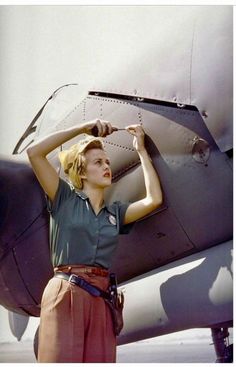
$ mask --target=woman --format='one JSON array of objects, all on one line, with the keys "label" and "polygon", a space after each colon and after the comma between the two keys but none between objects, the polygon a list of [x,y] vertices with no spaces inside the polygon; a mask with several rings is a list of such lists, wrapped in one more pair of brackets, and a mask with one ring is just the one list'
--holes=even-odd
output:
[{"label": "woman", "polygon": [[[78,275],[90,284],[106,291],[109,285],[108,272],[120,233],[128,233],[127,225],[143,217],[162,204],[162,193],[159,180],[144,145],[144,131],[140,125],[134,125],[126,128],[127,132],[134,136],[133,143],[141,161],[146,189],[146,194],[145,198],[129,205],[124,203],[116,202],[108,206],[104,202],[104,189],[110,186],[112,177],[109,158],[103,148],[102,138],[118,130],[108,121],[94,120],[63,131],[56,132],[31,146],[27,151],[33,169],[48,199],[48,209],[51,215],[50,230],[50,241],[52,261],[56,276],[51,279],[45,289],[42,299],[40,320],[38,362],[116,362],[116,338],[113,328],[110,310],[102,297],[95,297],[84,289],[67,281],[70,274]],[[66,151],[59,153],[59,159],[72,185],[62,180],[46,158],[47,154],[62,144],[80,134],[86,133],[87,137]],[[98,138],[91,136],[95,128],[98,133]]]}]

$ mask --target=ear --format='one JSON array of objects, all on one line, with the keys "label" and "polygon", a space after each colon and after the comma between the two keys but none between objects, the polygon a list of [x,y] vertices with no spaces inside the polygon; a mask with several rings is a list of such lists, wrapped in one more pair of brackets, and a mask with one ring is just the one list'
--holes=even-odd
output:
[{"label": "ear", "polygon": [[81,174],[80,177],[82,180],[86,180],[87,178],[86,174],[84,173],[85,174]]},{"label": "ear", "polygon": [[84,167],[80,167],[80,170],[79,168],[78,173],[81,179],[87,179],[86,171]]}]

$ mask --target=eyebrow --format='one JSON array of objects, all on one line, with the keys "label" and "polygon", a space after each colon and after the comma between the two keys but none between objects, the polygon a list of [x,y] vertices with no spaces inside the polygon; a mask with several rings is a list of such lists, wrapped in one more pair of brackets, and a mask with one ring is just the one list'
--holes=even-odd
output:
[{"label": "eyebrow", "polygon": [[[104,159],[102,158],[94,158],[93,162],[94,160],[94,162],[98,161],[102,161]],[[111,162],[109,158],[106,158],[105,161],[110,163]]]}]

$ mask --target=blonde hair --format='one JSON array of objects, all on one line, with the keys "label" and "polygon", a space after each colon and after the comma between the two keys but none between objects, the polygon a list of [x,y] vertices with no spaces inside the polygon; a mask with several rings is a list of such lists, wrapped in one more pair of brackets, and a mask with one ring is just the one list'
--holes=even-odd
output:
[{"label": "blonde hair", "polygon": [[72,146],[67,150],[63,150],[58,154],[61,165],[65,173],[68,177],[73,186],[78,189],[83,189],[83,179],[80,177],[85,173],[86,163],[85,154],[88,150],[93,149],[100,149],[105,150],[101,139],[88,136],[76,144]]}]

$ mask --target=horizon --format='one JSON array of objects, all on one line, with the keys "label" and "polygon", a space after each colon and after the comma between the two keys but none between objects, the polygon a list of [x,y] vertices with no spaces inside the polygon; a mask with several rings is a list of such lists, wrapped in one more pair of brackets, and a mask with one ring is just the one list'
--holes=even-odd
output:
[{"label": "horizon", "polygon": [[[163,344],[207,344],[208,342],[209,346],[212,342],[211,333],[211,328],[193,328],[195,329],[190,329],[179,331],[172,333],[163,335],[134,342],[134,343]],[[8,319],[8,310],[0,305],[0,323],[1,327],[0,332],[0,344],[17,342],[17,339],[13,335],[11,331]],[[19,342],[33,341],[37,328],[39,324],[39,317],[30,317],[26,330]],[[233,340],[233,335],[232,328],[229,329],[230,335],[230,340]],[[128,344],[133,344],[132,342]]]}]

